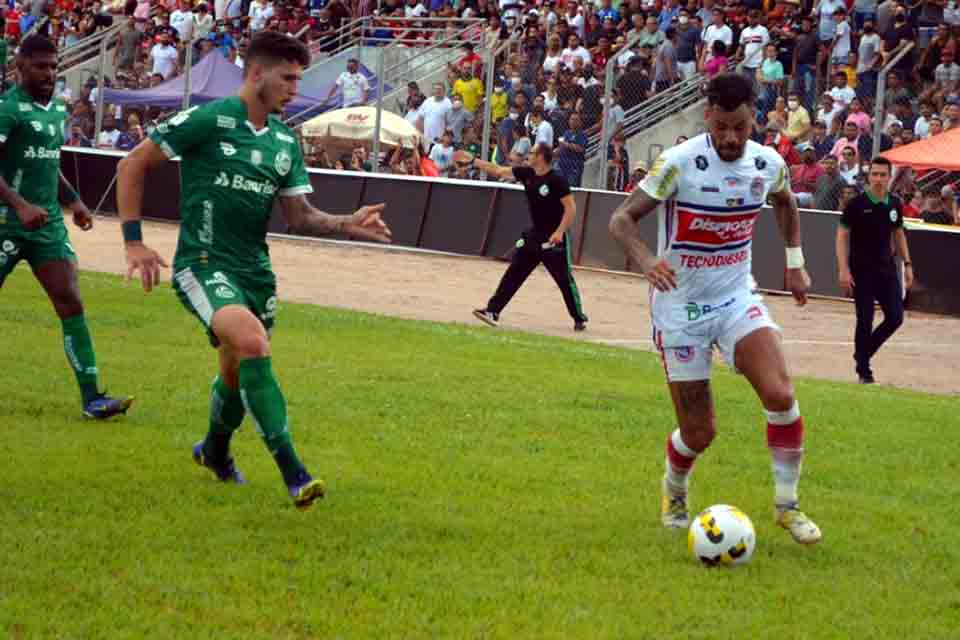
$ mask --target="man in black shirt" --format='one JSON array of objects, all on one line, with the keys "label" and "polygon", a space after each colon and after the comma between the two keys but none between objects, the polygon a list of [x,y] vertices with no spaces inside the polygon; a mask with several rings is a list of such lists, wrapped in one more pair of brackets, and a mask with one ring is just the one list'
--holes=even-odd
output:
[{"label": "man in black shirt", "polygon": [[801,21],[801,32],[796,38],[795,43],[793,63],[791,67],[784,66],[785,74],[792,75],[794,82],[794,90],[803,96],[804,105],[813,115],[816,111],[815,96],[815,77],[817,73],[818,55],[818,46],[817,33],[813,28],[813,19],[809,16],[804,16]]},{"label": "man in black shirt", "polygon": [[951,212],[947,212],[944,206],[941,190],[935,186],[927,187],[924,191],[925,201],[923,210],[920,215],[924,222],[932,224],[949,225],[954,225],[953,216]]},{"label": "man in black shirt", "polygon": [[[898,197],[889,194],[888,190],[891,174],[891,162],[878,156],[871,162],[867,190],[850,201],[844,209],[836,239],[836,251],[838,260],[839,284],[846,294],[854,296],[856,312],[855,353],[856,370],[861,384],[873,384],[874,378],[869,361],[888,338],[899,328],[903,321],[904,310],[900,279],[894,261],[894,253],[904,261],[904,282],[907,289],[912,286],[913,274],[903,223],[903,206]],[[884,315],[884,321],[873,330],[874,302],[878,302]]]},{"label": "man in black shirt", "polygon": [[587,318],[582,309],[580,295],[573,277],[570,238],[568,232],[576,217],[576,205],[568,183],[563,177],[551,169],[552,150],[547,144],[536,144],[530,154],[529,167],[504,167],[477,159],[467,151],[456,151],[453,159],[460,165],[471,165],[488,174],[503,179],[514,178],[524,186],[533,225],[521,235],[513,258],[497,289],[485,308],[474,310],[473,315],[490,326],[498,326],[499,315],[532,272],[542,262],[561,290],[568,312],[573,319],[575,331],[583,331],[586,327]]}]

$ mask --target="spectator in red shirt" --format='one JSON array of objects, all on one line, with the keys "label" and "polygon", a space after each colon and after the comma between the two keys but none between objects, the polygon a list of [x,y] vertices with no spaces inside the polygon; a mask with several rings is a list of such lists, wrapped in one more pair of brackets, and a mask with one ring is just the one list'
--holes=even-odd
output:
[{"label": "spectator in red shirt", "polygon": [[462,69],[466,66],[471,66],[473,71],[474,77],[482,77],[482,57],[475,52],[473,43],[468,42],[463,45],[464,56],[457,62],[457,67]]},{"label": "spectator in red shirt", "polygon": [[817,162],[816,152],[812,144],[808,142],[797,144],[796,149],[800,154],[802,160],[800,164],[791,166],[791,185],[799,205],[803,207],[812,207],[817,180],[826,173],[824,167]]},{"label": "spectator in red shirt", "polygon": [[778,124],[772,123],[767,126],[767,134],[765,142],[765,146],[770,146],[776,149],[789,167],[800,163],[800,157],[789,138],[781,133],[781,129]]}]

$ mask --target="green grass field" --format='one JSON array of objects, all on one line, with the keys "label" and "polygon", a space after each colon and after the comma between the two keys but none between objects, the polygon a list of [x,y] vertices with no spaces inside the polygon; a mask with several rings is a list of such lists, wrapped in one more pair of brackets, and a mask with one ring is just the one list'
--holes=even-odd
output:
[{"label": "green grass field", "polygon": [[772,489],[762,413],[746,382],[721,371],[716,378],[721,435],[694,473],[692,507],[729,502],[751,514],[758,532],[758,550],[751,565],[734,570],[703,570],[686,556],[685,535],[660,529],[657,517],[665,435],[674,423],[658,360],[652,354],[476,327],[404,321],[319,307],[284,305],[274,343],[276,367],[288,398],[295,441],[310,470],[328,480],[329,498],[307,514],[292,510],[276,469],[248,421],[235,439],[234,452],[250,486],[222,486],[190,461],[190,447],[206,430],[207,394],[215,360],[198,323],[183,311],[167,287],[149,296],[113,277],[85,273],[81,282],[106,386],[138,397],[130,417],[107,425],[80,421],[78,396],[60,345],[59,324],[29,272],[21,268],[0,292],[5,401],[0,404],[0,631],[5,637],[110,638],[242,637],[247,638],[955,638],[960,636],[960,475],[954,443],[958,420],[956,399],[806,380],[797,383],[809,434],[802,497],[826,536],[819,548],[801,548],[771,522]]}]

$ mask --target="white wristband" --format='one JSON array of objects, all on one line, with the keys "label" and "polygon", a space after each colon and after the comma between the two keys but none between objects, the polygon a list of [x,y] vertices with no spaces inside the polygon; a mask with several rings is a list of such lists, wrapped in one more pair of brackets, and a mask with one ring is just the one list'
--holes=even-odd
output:
[{"label": "white wristband", "polygon": [[800,247],[786,247],[786,264],[788,269],[799,269],[804,267],[805,261],[802,248]]}]

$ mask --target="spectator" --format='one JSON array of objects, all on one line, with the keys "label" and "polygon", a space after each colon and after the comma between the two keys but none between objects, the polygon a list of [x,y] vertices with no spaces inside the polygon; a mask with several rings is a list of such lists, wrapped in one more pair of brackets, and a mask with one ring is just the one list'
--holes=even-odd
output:
[{"label": "spectator", "polygon": [[799,205],[803,207],[809,207],[813,205],[818,180],[826,173],[823,166],[817,162],[815,147],[809,142],[801,142],[796,148],[801,158],[801,163],[791,167],[791,186]]},{"label": "spectator", "polygon": [[920,106],[921,117],[917,119],[913,129],[916,138],[921,139],[926,138],[929,134],[930,124],[930,120],[933,116],[934,110],[932,105],[928,102],[922,102]]},{"label": "spectator", "polygon": [[548,40],[548,46],[542,66],[544,72],[556,73],[558,69],[563,63],[563,53],[559,36],[555,35],[551,35]]},{"label": "spectator", "polygon": [[630,179],[630,161],[628,152],[625,142],[625,137],[622,132],[617,132],[613,137],[608,149],[607,157],[608,161],[607,182],[607,189],[615,191],[625,191]]},{"label": "spectator", "polygon": [[533,145],[529,136],[527,128],[522,124],[517,124],[514,128],[514,140],[510,151],[511,163],[524,162],[531,150]]},{"label": "spectator", "polygon": [[868,114],[864,112],[862,103],[859,98],[854,98],[850,105],[849,113],[845,122],[847,123],[852,122],[859,128],[861,132],[869,135],[871,128],[872,119]]},{"label": "spectator", "polygon": [[368,101],[370,86],[365,76],[359,72],[359,61],[355,58],[350,58],[347,63],[346,70],[342,72],[330,90],[325,102],[329,102],[339,90],[341,94],[341,107],[346,108],[366,105]]},{"label": "spectator", "polygon": [[944,207],[941,191],[936,186],[924,188],[924,207],[919,216],[927,223],[946,225],[953,225],[955,221],[951,213],[947,212]]},{"label": "spectator", "polygon": [[643,69],[643,64],[639,58],[635,58],[628,64],[626,73],[617,81],[617,87],[618,91],[622,97],[622,105],[625,110],[629,110],[637,106],[650,95],[652,84]]},{"label": "spectator", "polygon": [[819,16],[819,40],[824,47],[831,46],[836,35],[837,25],[835,15],[838,10],[845,9],[846,6],[842,0],[818,0],[813,9],[814,13]]},{"label": "spectator", "polygon": [[579,37],[575,34],[571,34],[568,39],[569,44],[567,48],[563,50],[561,56],[565,67],[570,70],[575,70],[574,59],[579,58],[582,62],[585,65],[591,61],[591,57],[589,51],[581,45]]},{"label": "spectator", "polygon": [[960,219],[958,219],[958,204],[955,192],[952,186],[948,184],[942,187],[941,192],[941,197],[945,211],[950,217],[952,221],[950,224],[956,224],[960,223]]},{"label": "spectator", "polygon": [[[214,22],[213,16],[208,12],[208,8],[206,4],[202,2],[196,6],[193,18],[193,24],[192,31],[194,40],[200,40],[204,39],[209,35],[213,28]],[[272,1],[268,6],[272,12]]]},{"label": "spectator", "polygon": [[[914,29],[908,23],[905,9],[901,6],[895,11],[893,27],[884,35],[882,50],[884,62],[890,61],[915,40]],[[895,65],[893,71],[907,73],[912,71],[914,64],[914,50],[910,49]]]},{"label": "spectator", "polygon": [[647,46],[656,49],[664,40],[664,33],[659,30],[657,19],[653,15],[649,15],[646,20],[645,27],[645,32],[642,34],[638,43],[640,47]]},{"label": "spectator", "polygon": [[678,68],[681,79],[691,78],[696,74],[697,62],[701,56],[702,42],[700,30],[690,25],[690,14],[688,10],[682,8],[678,15],[677,38],[676,43]]},{"label": "spectator", "polygon": [[557,156],[557,171],[566,178],[571,187],[580,187],[582,180],[585,162],[585,155],[588,142],[588,138],[582,128],[582,122],[579,114],[574,113],[570,116],[569,127],[559,139],[558,144],[559,152]]},{"label": "spectator", "polygon": [[[871,151],[869,147],[866,143],[865,137],[860,135],[860,130],[854,122],[848,122],[844,124],[842,137],[838,138],[830,154],[839,161],[841,159],[843,150],[847,147],[853,147],[857,154],[867,156]],[[863,149],[860,148],[863,144]]]},{"label": "spectator", "polygon": [[554,131],[550,122],[545,119],[545,115],[541,109],[536,109],[531,112],[531,121],[532,125],[531,132],[534,137],[534,146],[538,144],[544,144],[553,149],[554,143]]},{"label": "spectator", "polygon": [[833,17],[835,24],[834,34],[830,46],[830,52],[829,56],[830,64],[846,64],[851,51],[852,42],[851,37],[851,29],[847,19],[846,10],[842,6],[834,11]]},{"label": "spectator", "polygon": [[177,32],[179,41],[184,42],[190,42],[193,34],[193,24],[194,20],[193,15],[186,0],[178,0],[177,7],[170,15],[170,24]]},{"label": "spectator", "polygon": [[630,193],[640,184],[647,175],[647,166],[645,162],[641,161],[636,161],[633,165],[633,170],[630,176],[630,180],[624,189],[625,192]]},{"label": "spectator", "polygon": [[788,137],[782,134],[780,125],[775,123],[770,123],[767,128],[766,134],[765,145],[773,147],[781,156],[784,160],[788,167],[792,166],[800,162],[800,158],[796,150]]},{"label": "spectator", "polygon": [[813,110],[815,106],[815,99],[814,95],[815,89],[816,70],[818,62],[818,35],[813,28],[813,19],[809,16],[804,16],[801,21],[801,30],[796,39],[796,44],[791,71],[795,84],[795,90],[802,93],[805,107]]},{"label": "spectator", "polygon": [[821,161],[824,167],[824,174],[818,179],[814,199],[814,207],[819,210],[834,211],[839,210],[840,196],[846,183],[839,173],[837,159],[833,156],[828,156]]},{"label": "spectator", "polygon": [[132,122],[128,123],[126,131],[122,132],[118,137],[115,146],[117,150],[126,151],[131,151],[143,140],[144,136],[142,128],[138,120],[134,119]]},{"label": "spectator", "polygon": [[435,164],[441,175],[445,175],[449,173],[453,163],[453,155],[454,151],[453,142],[453,133],[450,131],[445,131],[442,135],[439,143],[434,145],[429,153],[429,157]]},{"label": "spectator", "polygon": [[677,56],[675,44],[676,36],[676,30],[671,27],[666,30],[664,40],[657,51],[655,64],[654,79],[655,91],[659,93],[665,90],[680,80]]},{"label": "spectator", "polygon": [[839,71],[832,75],[833,86],[829,92],[834,102],[839,106],[841,110],[847,108],[856,96],[855,92],[849,85],[846,73]]},{"label": "spectator", "polygon": [[[729,52],[734,50],[732,49],[733,41],[733,32],[728,25],[725,24],[725,18],[722,11],[715,11],[713,15],[712,23],[705,29],[703,36],[704,47],[703,54],[706,57],[708,53],[713,56],[714,48],[714,42],[721,41],[725,46],[725,51]],[[705,57],[701,62],[700,66],[703,67],[709,62],[709,58]]]},{"label": "spectator", "polygon": [[428,147],[436,142],[444,134],[447,114],[452,108],[452,103],[444,94],[444,86],[440,83],[435,83],[433,87],[433,97],[424,101],[419,110],[420,122],[419,126],[423,133]]},{"label": "spectator", "polygon": [[920,96],[921,101],[931,102],[938,107],[943,107],[948,96],[956,94],[960,80],[960,66],[955,61],[954,51],[946,48],[941,55],[942,62],[936,66],[934,73],[934,81]]},{"label": "spectator", "polygon": [[809,113],[802,105],[800,101],[800,97],[797,92],[792,92],[788,95],[787,102],[787,125],[784,133],[795,143],[806,140],[810,133],[812,127]]},{"label": "spectator", "polygon": [[929,130],[927,138],[932,137],[939,134],[943,132],[943,122],[940,116],[935,115],[931,117],[929,125]]},{"label": "spectator", "polygon": [[832,94],[826,92],[821,98],[821,106],[816,115],[816,119],[825,123],[828,133],[833,135],[839,125],[839,119],[837,118],[843,111],[844,107],[834,101]]},{"label": "spectator", "polygon": [[465,102],[459,94],[455,94],[451,103],[451,108],[446,115],[446,130],[452,134],[452,139],[453,143],[458,145],[462,143],[462,139],[464,129],[472,124],[474,117],[473,113],[465,108]]},{"label": "spectator", "polygon": [[858,47],[858,59],[857,74],[858,86],[863,96],[876,96],[878,71],[882,61],[880,53],[882,41],[879,34],[875,33],[875,26],[873,21],[869,19],[864,24]]},{"label": "spectator", "polygon": [[101,149],[115,149],[120,136],[120,132],[117,128],[115,120],[111,117],[105,117],[103,121],[103,130],[101,131],[97,140],[97,147]]},{"label": "spectator", "polygon": [[734,58],[739,61],[743,73],[752,78],[759,78],[758,70],[764,62],[766,48],[770,41],[770,36],[766,27],[760,24],[760,11],[755,9],[749,12],[749,26],[743,29],[740,34],[738,47]]},{"label": "spectator", "polygon": [[715,40],[712,45],[712,54],[709,60],[704,66],[704,71],[710,78],[724,71],[727,67],[729,63],[726,53],[727,46],[722,40]]},{"label": "spectator", "polygon": [[761,112],[772,108],[783,87],[785,75],[783,67],[777,57],[777,48],[769,43],[766,47],[764,60],[756,72],[755,77],[761,88],[759,106]]},{"label": "spectator", "polygon": [[159,35],[159,41],[152,48],[150,52],[150,56],[152,63],[152,73],[160,75],[165,80],[170,78],[177,72],[179,55],[177,49],[171,45],[169,34]]},{"label": "spectator", "polygon": [[482,105],[485,88],[483,84],[478,78],[473,75],[474,66],[471,63],[466,65],[461,65],[461,77],[453,83],[453,91],[461,96],[465,109],[474,115]]},{"label": "spectator", "polygon": [[546,113],[549,114],[554,110],[559,107],[559,96],[557,92],[557,82],[551,77],[546,82],[546,90],[539,95],[543,98],[543,107]]},{"label": "spectator", "polygon": [[506,92],[503,86],[495,86],[491,100],[491,118],[495,124],[507,117],[509,111]]},{"label": "spectator", "polygon": [[812,136],[810,140],[815,152],[818,162],[831,153],[835,141],[834,137],[827,133],[827,126],[821,119],[813,124]]},{"label": "spectator", "polygon": [[113,59],[115,68],[120,71],[128,71],[132,72],[134,63],[136,62],[137,54],[141,47],[142,33],[137,29],[136,24],[133,19],[128,19],[126,26],[117,36],[117,43],[114,49],[114,54]]},{"label": "spectator", "polygon": [[843,148],[840,161],[838,165],[838,171],[840,175],[846,183],[852,186],[858,186],[861,182],[861,168],[856,147],[852,146],[847,146]]},{"label": "spectator", "polygon": [[900,75],[894,71],[887,74],[886,89],[886,94],[884,102],[886,110],[892,110],[897,103],[905,100],[909,102],[913,100],[913,95],[903,84]]},{"label": "spectator", "polygon": [[70,129],[70,135],[65,144],[68,146],[79,147],[91,147],[91,141],[83,132],[82,124],[73,124]]}]

